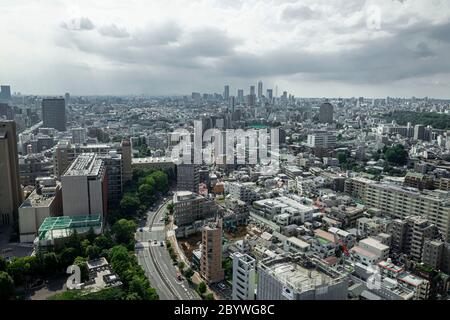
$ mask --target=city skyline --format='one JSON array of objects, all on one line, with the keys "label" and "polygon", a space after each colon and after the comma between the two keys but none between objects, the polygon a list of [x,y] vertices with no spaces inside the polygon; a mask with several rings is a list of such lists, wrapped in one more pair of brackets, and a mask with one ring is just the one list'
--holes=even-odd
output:
[{"label": "city skyline", "polygon": [[243,88],[246,95],[250,85],[256,85],[261,79],[265,89],[279,87],[279,93],[286,91],[300,97],[418,97],[449,98],[450,76],[448,51],[449,47],[450,3],[443,1],[434,1],[432,5],[424,1],[338,1],[331,3],[324,1],[191,1],[173,0],[148,3],[137,1],[121,4],[98,1],[80,1],[74,4],[68,1],[43,1],[36,3],[21,1],[2,1],[0,9],[7,14],[0,24],[0,34],[3,44],[0,56],[0,82],[11,85],[12,91],[27,94],[60,95],[67,91],[74,95],[188,95],[194,91],[221,93],[225,84],[230,84],[230,95],[237,95],[237,89]]}]

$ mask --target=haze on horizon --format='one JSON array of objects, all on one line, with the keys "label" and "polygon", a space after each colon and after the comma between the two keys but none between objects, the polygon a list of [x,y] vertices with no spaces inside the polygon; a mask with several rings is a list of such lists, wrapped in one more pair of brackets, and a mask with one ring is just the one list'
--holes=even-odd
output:
[{"label": "haze on horizon", "polygon": [[[0,20],[0,84],[11,84],[12,90],[27,94],[40,94],[107,95],[145,94],[152,95],[189,94],[193,91],[204,92],[222,92],[224,84],[231,84],[230,94],[235,95],[238,88],[243,88],[247,94],[250,86],[262,79],[265,89],[279,87],[278,94],[285,90],[300,97],[350,97],[354,96],[381,97],[389,96],[450,98],[450,1],[444,0],[338,0],[334,1],[322,0],[156,0],[152,1],[58,0],[27,1],[23,0],[1,0],[0,5],[2,16]],[[370,24],[376,19],[379,24]]]}]

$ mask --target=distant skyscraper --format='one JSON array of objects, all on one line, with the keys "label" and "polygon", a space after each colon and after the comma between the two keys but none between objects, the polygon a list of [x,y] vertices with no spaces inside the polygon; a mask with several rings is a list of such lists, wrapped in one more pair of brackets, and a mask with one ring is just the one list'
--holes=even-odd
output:
[{"label": "distant skyscraper", "polygon": [[267,89],[267,99],[272,100],[273,98],[273,89]]},{"label": "distant skyscraper", "polygon": [[322,123],[326,123],[330,124],[333,123],[333,106],[331,103],[325,102],[327,103],[323,103],[320,107],[319,114],[319,122]]},{"label": "distant skyscraper", "polygon": [[0,85],[0,101],[7,101],[11,100],[11,93],[10,86],[6,85],[2,85],[1,87]]},{"label": "distant skyscraper", "polygon": [[238,89],[237,96],[237,98],[239,103],[243,103],[244,101],[244,90],[242,89]]},{"label": "distant skyscraper", "polygon": [[256,97],[255,90],[255,86],[250,86],[250,95],[249,93],[247,104],[250,106],[254,106],[256,103]]},{"label": "distant skyscraper", "polygon": [[66,108],[70,102],[70,95],[69,93],[65,93],[65,102]]},{"label": "distant skyscraper", "polygon": [[258,99],[261,99],[263,94],[263,85],[262,81],[259,81],[258,84]]},{"label": "distant skyscraper", "polygon": [[224,88],[224,92],[223,97],[225,101],[228,101],[229,97],[229,92],[230,88],[229,85],[225,85]]},{"label": "distant skyscraper", "polygon": [[42,100],[42,109],[43,127],[48,128],[54,128],[60,131],[66,131],[66,116],[65,107],[66,103],[64,98],[48,98]]},{"label": "distant skyscraper", "polygon": [[18,157],[16,133],[16,125],[14,121],[0,121],[0,175],[1,179],[0,186],[0,225],[9,225],[13,223],[14,219],[17,215],[18,209],[22,202],[22,191],[20,183]]}]

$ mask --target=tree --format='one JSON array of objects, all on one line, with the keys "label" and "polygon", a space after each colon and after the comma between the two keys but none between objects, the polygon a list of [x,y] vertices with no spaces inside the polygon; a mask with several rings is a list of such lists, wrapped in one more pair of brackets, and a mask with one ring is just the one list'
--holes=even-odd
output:
[{"label": "tree", "polygon": [[174,206],[174,205],[171,201],[167,206],[167,208],[169,212],[169,214],[173,214]]},{"label": "tree", "polygon": [[11,276],[7,273],[3,271],[0,271],[0,300],[8,300],[12,298],[14,294],[15,290],[15,287],[14,282]]},{"label": "tree", "polygon": [[0,256],[0,271],[5,271],[7,270],[7,266],[8,262],[6,260],[3,256]]},{"label": "tree", "polygon": [[229,256],[222,261],[222,266],[224,270],[226,278],[227,279],[231,280],[232,276],[233,263],[231,258]]},{"label": "tree", "polygon": [[193,280],[191,279],[194,274],[194,271],[190,268],[188,268],[184,270],[184,275],[188,281],[189,281]]},{"label": "tree", "polygon": [[85,255],[91,260],[96,259],[100,257],[101,250],[98,246],[94,245],[90,245],[86,248],[86,252]]},{"label": "tree", "polygon": [[205,295],[204,299],[207,300],[215,300],[214,297],[215,296],[211,293],[209,293]]},{"label": "tree", "polygon": [[134,215],[139,208],[140,207],[140,203],[138,198],[134,195],[130,194],[125,194],[122,199],[120,203],[120,208],[123,214],[130,216]]},{"label": "tree", "polygon": [[48,252],[43,255],[44,268],[44,272],[47,274],[52,274],[56,272],[58,270],[59,264],[58,258],[54,252]]},{"label": "tree", "polygon": [[61,267],[66,268],[71,265],[72,265],[74,261],[77,256],[76,250],[73,248],[64,248],[59,254],[58,260]]},{"label": "tree", "polygon": [[203,281],[199,283],[197,287],[197,292],[201,295],[202,295],[206,292],[207,288],[205,282],[204,283]]},{"label": "tree", "polygon": [[347,162],[347,155],[345,153],[341,152],[340,151],[337,155],[337,158],[340,164],[343,164]]},{"label": "tree", "polygon": [[148,184],[143,184],[139,186],[138,191],[138,196],[141,203],[143,203],[148,206],[153,202],[154,189],[153,186],[152,186]]},{"label": "tree", "polygon": [[123,244],[127,244],[132,240],[134,239],[134,234],[136,230],[137,226],[135,222],[131,220],[122,219],[118,221],[112,226],[111,230],[116,239],[117,243]]},{"label": "tree", "polygon": [[178,262],[178,267],[181,272],[183,272],[184,267],[185,269],[185,263],[183,261],[179,261],[181,262]]},{"label": "tree", "polygon": [[110,249],[114,244],[114,243],[110,235],[111,234],[101,234],[103,235],[99,235],[96,239],[95,237],[94,244],[97,246],[101,249],[103,250],[106,249]]},{"label": "tree", "polygon": [[386,149],[384,153],[384,157],[387,162],[397,165],[405,165],[407,162],[408,156],[408,152],[404,149],[403,145],[398,144],[394,146]]}]

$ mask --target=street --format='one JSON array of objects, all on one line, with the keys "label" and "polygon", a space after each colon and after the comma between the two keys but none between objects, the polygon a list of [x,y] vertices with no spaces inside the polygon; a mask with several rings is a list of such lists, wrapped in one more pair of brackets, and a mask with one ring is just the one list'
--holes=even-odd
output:
[{"label": "street", "polygon": [[[181,281],[177,280],[177,267],[173,265],[172,260],[165,246],[165,234],[164,213],[169,201],[161,202],[156,203],[157,206],[163,204],[158,208],[147,213],[147,218],[146,225],[138,230],[136,234],[136,239],[138,242],[136,246],[136,252],[139,264],[142,266],[151,284],[156,290],[161,300],[190,300],[199,299],[198,295],[185,279]],[[163,241],[163,246],[160,245]]]}]

